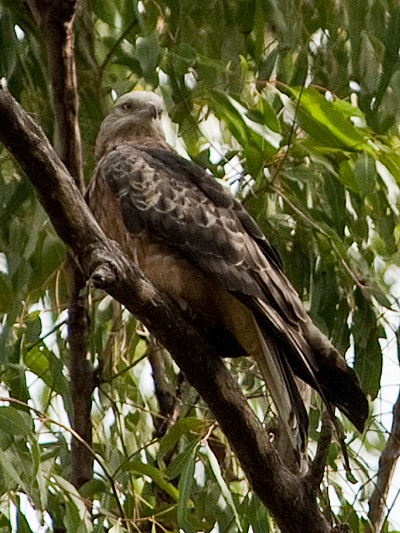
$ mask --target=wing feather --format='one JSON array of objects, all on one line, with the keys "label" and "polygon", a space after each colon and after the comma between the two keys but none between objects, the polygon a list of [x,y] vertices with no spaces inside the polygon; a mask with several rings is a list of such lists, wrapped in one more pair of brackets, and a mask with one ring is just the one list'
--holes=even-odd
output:
[{"label": "wing feather", "polygon": [[[368,404],[355,375],[329,341],[311,322],[296,291],[282,272],[279,257],[249,214],[228,192],[200,167],[182,158],[171,150],[154,146],[140,146],[128,142],[117,147],[100,160],[99,167],[104,180],[119,199],[124,222],[129,231],[136,234],[145,228],[156,240],[165,243],[184,257],[204,274],[218,281],[220,286],[231,293],[253,310],[265,338],[277,336],[282,347],[268,346],[276,358],[280,358],[281,373],[291,369],[321,393],[326,402],[334,402],[361,430],[368,413]],[[344,391],[347,398],[343,398],[335,390]],[[354,403],[352,399],[352,389],[354,389]]]},{"label": "wing feather", "polygon": [[[244,227],[243,220],[249,225],[250,215],[245,216],[228,193],[207,174],[175,154],[163,151],[164,160],[157,160],[152,152],[127,144],[118,147],[103,160],[101,167],[104,179],[119,198],[125,224],[130,231],[143,225],[157,238],[175,248],[202,271],[216,278],[227,290],[242,293],[247,296],[265,300],[290,322],[296,323],[306,317],[304,310],[298,296],[276,266],[275,253],[271,252],[271,261]],[[260,240],[262,235],[254,221],[251,230],[259,232]]]}]

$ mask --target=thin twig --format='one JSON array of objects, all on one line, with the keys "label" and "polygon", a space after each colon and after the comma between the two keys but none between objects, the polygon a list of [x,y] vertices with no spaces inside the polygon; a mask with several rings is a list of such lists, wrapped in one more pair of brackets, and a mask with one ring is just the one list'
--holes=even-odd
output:
[{"label": "thin twig", "polygon": [[39,410],[31,406],[24,402],[14,398],[8,397],[0,397],[0,402],[8,402],[17,404],[26,408],[35,413],[36,416],[40,419],[42,423],[48,423],[56,425],[70,434],[86,448],[99,465],[110,483],[113,492],[117,502],[118,508],[122,518],[126,519],[124,510],[119,498],[117,490],[112,475],[108,472],[107,468],[103,462],[103,460],[87,442],[75,431],[62,423],[52,419],[50,417]]},{"label": "thin twig", "polygon": [[292,140],[296,127],[296,122],[302,94],[306,83],[303,83],[300,89],[299,96],[297,100],[293,119],[289,135],[287,144],[287,148],[278,164],[270,182],[269,185],[272,185],[277,178],[288,156],[289,150],[291,146]]},{"label": "thin twig", "polygon": [[143,354],[143,355],[136,359],[129,365],[119,372],[114,374],[108,378],[104,379],[101,379],[101,383],[110,383],[114,381],[123,375],[128,372],[143,360],[147,358],[147,352]]},{"label": "thin twig", "polygon": [[138,26],[138,19],[134,19],[127,27],[117,39],[114,44],[110,49],[108,53],[103,61],[99,67],[100,74],[101,73],[102,73],[113,55],[115,51],[121,43],[130,32],[137,24]]},{"label": "thin twig", "polygon": [[27,348],[28,353],[41,343],[48,337],[54,333],[64,325],[68,323],[68,319],[66,319],[54,326],[51,330],[41,337],[34,343]]}]

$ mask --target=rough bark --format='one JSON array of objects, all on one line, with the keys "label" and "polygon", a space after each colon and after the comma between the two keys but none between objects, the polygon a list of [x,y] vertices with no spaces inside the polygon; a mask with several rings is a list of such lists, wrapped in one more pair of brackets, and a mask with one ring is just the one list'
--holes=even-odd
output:
[{"label": "rough bark", "polygon": [[[72,427],[84,440],[87,444],[92,445],[92,427],[91,418],[92,396],[96,385],[94,371],[91,363],[87,357],[88,338],[90,326],[89,319],[86,281],[86,277],[70,255],[67,260],[68,286],[68,338],[70,357],[69,369],[70,375],[70,386],[74,417]],[[93,477],[93,457],[88,448],[73,438],[71,444],[71,483],[78,489]]]},{"label": "rough bark", "polygon": [[[49,0],[45,1],[27,0],[36,21],[47,42],[49,65],[55,114],[55,146],[60,157],[82,192],[84,187],[81,140],[79,122],[79,102],[75,58],[73,25],[77,0]],[[87,350],[89,331],[88,304],[85,290],[86,280],[76,263],[68,257],[66,263],[68,278],[68,338],[70,354],[70,385],[74,414],[71,426],[90,446],[92,442],[91,407],[94,385],[93,368],[87,358]],[[71,445],[71,481],[78,489],[93,477],[93,459],[87,448],[73,438]]]},{"label": "rough bark", "polygon": [[152,368],[152,373],[159,414],[153,416],[153,422],[155,430],[155,435],[159,438],[163,437],[167,430],[172,426],[176,419],[173,415],[178,414],[176,410],[177,404],[177,399],[172,392],[165,379],[165,349],[159,345],[151,338],[148,345],[147,354],[148,359]]},{"label": "rough bark", "polygon": [[127,308],[146,326],[171,354],[187,378],[207,403],[226,435],[242,466],[253,489],[272,514],[283,533],[332,533],[331,527],[317,506],[316,495],[321,478],[322,459],[326,456],[327,447],[325,443],[315,468],[307,475],[294,474],[284,465],[270,443],[268,434],[248,404],[238,385],[212,346],[205,343],[202,332],[194,328],[177,305],[160,295],[143,274],[122,252],[116,243],[107,239],[91,214],[79,190],[40,129],[0,85],[0,139],[13,155],[36,188],[40,199],[59,235],[73,250],[86,275],[91,278],[95,285],[104,289]]},{"label": "rough bark", "polygon": [[48,44],[48,54],[49,68],[52,84],[52,91],[55,115],[56,136],[55,143],[58,154],[75,180],[79,188],[83,191],[84,183],[81,140],[78,116],[79,112],[79,101],[77,87],[77,78],[74,51],[74,39],[73,26],[77,0],[26,0],[34,17]]},{"label": "rough bark", "polygon": [[393,418],[391,431],[388,440],[380,458],[379,465],[378,475],[375,487],[369,502],[369,510],[368,517],[370,522],[366,526],[365,533],[379,533],[382,529],[386,518],[387,512],[386,502],[391,482],[400,454],[400,392],[393,409]]}]

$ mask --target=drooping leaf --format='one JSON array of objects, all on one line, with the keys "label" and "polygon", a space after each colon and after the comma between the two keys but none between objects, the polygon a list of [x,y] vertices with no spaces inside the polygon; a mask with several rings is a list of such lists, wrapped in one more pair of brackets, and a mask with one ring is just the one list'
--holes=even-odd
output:
[{"label": "drooping leaf", "polygon": [[290,90],[296,98],[300,98],[299,115],[300,126],[317,141],[323,140],[325,144],[338,148],[345,148],[349,150],[358,150],[363,146],[367,149],[365,142],[367,136],[354,126],[348,117],[343,115],[335,106],[334,102],[329,101],[315,89],[311,88],[304,90],[301,94],[299,90],[291,88]]},{"label": "drooping leaf", "polygon": [[135,460],[128,464],[127,467],[134,472],[148,476],[163,490],[172,497],[175,501],[179,502],[179,493],[177,489],[172,484],[167,482],[165,474],[155,467],[149,464],[145,464],[138,460]]},{"label": "drooping leaf", "polygon": [[372,399],[375,399],[379,391],[382,368],[382,350],[379,343],[379,338],[385,336],[384,330],[377,327],[376,322],[376,317],[371,302],[364,297],[358,288],[355,293],[357,308],[354,314],[352,326],[352,330],[354,341],[354,346],[355,356],[354,367],[360,379],[363,390],[370,395]]},{"label": "drooping leaf", "polygon": [[239,515],[232,497],[232,495],[225,481],[222,476],[221,470],[217,459],[206,441],[204,448],[207,456],[210,463],[211,468],[221,489],[222,494],[224,498],[231,508],[234,514],[236,524],[237,524],[239,531],[242,531]]},{"label": "drooping leaf", "polygon": [[359,154],[354,166],[354,177],[357,188],[360,193],[364,196],[368,196],[372,194],[375,188],[376,178],[376,168],[374,159],[366,152],[363,152]]},{"label": "drooping leaf", "polygon": [[198,433],[205,428],[204,422],[196,418],[188,417],[177,421],[168,431],[161,441],[158,451],[158,459],[161,460],[169,453],[176,444],[181,437],[181,436],[186,434],[190,432],[194,432]]},{"label": "drooping leaf", "polygon": [[194,444],[191,448],[190,452],[187,456],[182,468],[178,487],[179,491],[178,512],[178,526],[188,533],[195,533],[196,527],[191,523],[190,516],[190,497],[194,479],[195,463],[199,446],[199,443]]},{"label": "drooping leaf", "polygon": [[33,533],[26,518],[22,513],[18,507],[17,516],[17,529],[18,533]]}]

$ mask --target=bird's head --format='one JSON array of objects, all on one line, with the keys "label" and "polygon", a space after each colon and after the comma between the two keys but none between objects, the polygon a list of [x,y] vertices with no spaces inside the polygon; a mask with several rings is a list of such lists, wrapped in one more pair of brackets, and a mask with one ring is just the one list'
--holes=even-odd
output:
[{"label": "bird's head", "polygon": [[96,158],[98,159],[102,156],[109,144],[124,140],[133,140],[138,142],[146,138],[151,138],[155,140],[164,139],[160,119],[165,108],[164,103],[161,97],[152,92],[142,91],[134,91],[123,95],[117,99],[113,108],[104,120],[101,126],[96,143]]}]

